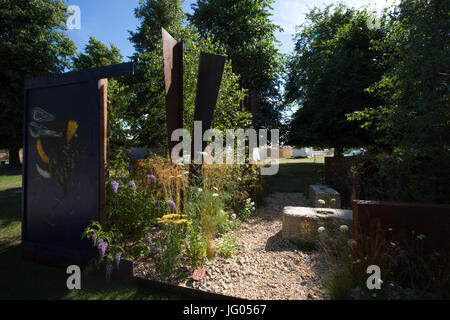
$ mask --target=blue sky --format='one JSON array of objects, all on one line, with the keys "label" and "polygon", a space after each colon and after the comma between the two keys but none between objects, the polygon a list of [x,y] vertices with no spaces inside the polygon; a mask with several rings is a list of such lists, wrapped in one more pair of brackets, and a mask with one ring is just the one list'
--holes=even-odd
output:
[{"label": "blue sky", "polygon": [[[66,5],[76,5],[80,7],[81,11],[81,29],[77,30],[68,30],[67,33],[77,46],[79,51],[82,51],[89,40],[89,36],[93,36],[97,39],[107,44],[111,43],[118,47],[125,58],[131,56],[135,50],[129,40],[129,30],[135,31],[139,22],[134,16],[134,10],[137,6],[140,0],[69,0]],[[293,48],[292,36],[295,32],[295,26],[301,24],[304,20],[305,13],[315,6],[321,7],[330,3],[337,3],[336,1],[298,0],[276,0],[273,6],[272,17],[273,22],[283,27],[284,32],[276,34],[277,39],[281,42],[280,49],[282,53],[289,54]],[[342,2],[350,6],[359,7],[366,5],[370,8],[380,12],[385,5],[393,0],[343,0]],[[190,6],[197,0],[187,0],[183,5],[184,12],[192,12]]]}]

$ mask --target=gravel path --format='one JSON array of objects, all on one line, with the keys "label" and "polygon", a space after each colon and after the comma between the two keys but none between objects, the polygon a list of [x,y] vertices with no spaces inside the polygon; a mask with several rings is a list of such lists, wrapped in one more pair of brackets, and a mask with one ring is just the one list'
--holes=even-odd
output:
[{"label": "gravel path", "polygon": [[[266,206],[258,209],[254,217],[245,222],[236,231],[236,249],[231,259],[225,259],[218,257],[206,263],[203,268],[207,270],[206,275],[201,281],[197,282],[191,279],[192,271],[187,268],[181,268],[172,275],[170,279],[158,278],[159,281],[166,281],[188,287],[248,299],[281,300],[324,299],[329,298],[322,286],[327,270],[323,255],[319,252],[313,252],[309,253],[298,250],[296,246],[281,238],[282,220],[282,210],[284,206],[309,206],[308,201],[302,193],[275,193],[267,198]],[[135,264],[135,272],[137,276],[156,279],[149,270],[153,270],[152,262],[142,261]]]}]

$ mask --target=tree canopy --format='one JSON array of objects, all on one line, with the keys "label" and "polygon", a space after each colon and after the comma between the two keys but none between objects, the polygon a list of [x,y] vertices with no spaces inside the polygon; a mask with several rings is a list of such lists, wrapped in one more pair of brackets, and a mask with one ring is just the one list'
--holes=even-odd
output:
[{"label": "tree canopy", "polygon": [[88,43],[85,47],[84,52],[77,55],[73,60],[73,66],[75,70],[80,70],[104,66],[122,63],[123,57],[118,48],[112,44],[110,44],[110,48],[104,44],[100,41],[91,36]]},{"label": "tree canopy", "polygon": [[[138,30],[147,30],[145,39],[150,39],[150,35],[155,39],[148,44],[139,37],[130,38],[135,42],[136,53],[134,57],[136,64],[136,73],[134,77],[119,81],[121,86],[114,88],[110,96],[111,104],[111,115],[116,119],[117,129],[115,135],[111,129],[111,141],[113,145],[130,145],[158,147],[167,147],[167,131],[160,127],[166,123],[161,35],[161,27],[167,28],[175,39],[184,43],[184,126],[188,129],[192,128],[200,51],[216,54],[226,55],[226,48],[210,37],[200,35],[193,26],[184,23],[181,15],[172,16],[172,20],[164,18],[171,15],[155,9],[156,1],[144,1],[136,10],[137,16],[141,21],[141,25]],[[239,78],[233,71],[230,60],[227,59],[218,98],[213,126],[217,128],[236,128],[240,125],[249,125],[249,113],[240,110],[240,101],[244,98],[245,92],[239,88]],[[177,2],[179,7],[176,11],[182,11],[180,1],[171,1],[174,6]],[[172,10],[168,4],[164,10]]]},{"label": "tree canopy", "polygon": [[66,20],[68,16],[66,7],[62,1],[42,0],[0,0],[0,70],[0,82],[1,86],[0,95],[0,147],[10,148],[10,162],[14,165],[18,165],[18,150],[22,144],[23,130],[23,102],[24,82],[25,78],[33,77],[62,72],[71,66],[71,59],[76,51],[76,47],[64,32]]},{"label": "tree canopy", "polygon": [[380,98],[382,103],[375,106],[369,106],[351,114],[349,118],[355,120],[364,121],[366,126],[374,128],[383,133],[377,140],[378,143],[389,146],[393,149],[409,150],[413,148],[420,153],[429,155],[448,151],[450,140],[450,110],[448,100],[449,89],[448,80],[450,63],[448,30],[450,29],[448,14],[450,10],[450,2],[443,0],[404,0],[392,10],[386,11],[385,16],[386,35],[374,43],[374,47],[383,54],[381,62],[386,70],[381,80],[369,88],[368,92]]},{"label": "tree canopy", "polygon": [[135,10],[135,17],[141,22],[136,31],[130,31],[130,37],[129,39],[134,45],[136,52],[135,56],[150,51],[155,50],[161,38],[161,27],[163,27],[170,32],[172,28],[181,25],[185,19],[185,15],[181,6],[184,0],[140,0],[138,6]]},{"label": "tree canopy", "polygon": [[378,99],[369,94],[365,89],[381,79],[382,70],[379,66],[380,52],[371,49],[371,41],[382,38],[383,30],[369,29],[367,21],[374,18],[367,11],[351,9],[342,4],[337,6],[328,6],[323,9],[314,8],[306,16],[306,22],[294,37],[296,42],[294,52],[289,58],[285,92],[286,103],[297,104],[301,106],[295,114],[290,126],[289,143],[294,145],[343,148],[363,146],[371,142],[371,133],[361,128],[359,123],[348,121],[346,115],[365,106],[374,106],[379,103]]},{"label": "tree canopy", "polygon": [[276,128],[280,127],[281,117],[280,75],[282,71],[283,59],[276,46],[278,42],[275,37],[275,32],[283,30],[271,21],[271,4],[275,1],[271,0],[200,0],[192,5],[194,13],[188,16],[189,21],[195,25],[203,37],[210,35],[217,41],[226,46],[227,50],[227,55],[232,62],[233,71],[240,76],[240,84],[242,88],[255,91],[258,95],[258,109],[256,122],[260,127]]}]

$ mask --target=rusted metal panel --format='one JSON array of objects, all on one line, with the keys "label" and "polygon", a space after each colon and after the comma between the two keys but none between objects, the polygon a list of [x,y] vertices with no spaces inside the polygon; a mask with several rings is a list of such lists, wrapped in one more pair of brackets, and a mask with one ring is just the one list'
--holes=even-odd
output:
[{"label": "rusted metal panel", "polygon": [[178,43],[163,27],[162,29],[162,42],[163,54],[164,76],[166,108],[167,128],[168,136],[169,154],[171,154],[171,149],[178,143],[171,141],[172,132],[176,129],[183,128],[183,46],[183,42]]},{"label": "rusted metal panel", "polygon": [[[202,121],[202,137],[206,130],[210,129],[212,122],[224,69],[226,57],[207,53],[201,52],[199,66],[197,87],[195,104],[194,121]],[[206,142],[203,142],[202,147],[202,151],[206,147]]]},{"label": "rusted metal panel", "polygon": [[353,200],[353,234],[354,240],[359,241],[366,238],[390,241],[393,235],[407,239],[411,237],[412,231],[416,235],[422,234],[426,236],[423,250],[427,253],[432,253],[438,251],[441,253],[450,252],[450,239],[448,235],[450,232],[450,205],[415,203],[389,202],[359,200]]}]

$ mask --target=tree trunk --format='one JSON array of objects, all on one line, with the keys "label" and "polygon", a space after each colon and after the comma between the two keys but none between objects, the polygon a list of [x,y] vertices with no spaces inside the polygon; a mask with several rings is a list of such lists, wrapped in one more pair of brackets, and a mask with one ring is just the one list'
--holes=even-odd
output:
[{"label": "tree trunk", "polygon": [[20,167],[19,153],[20,147],[13,147],[9,149],[9,164],[16,168],[19,167]]},{"label": "tree trunk", "polygon": [[338,157],[339,158],[343,157],[342,152],[343,154],[343,148],[341,147],[335,147],[334,150],[334,157]]}]

